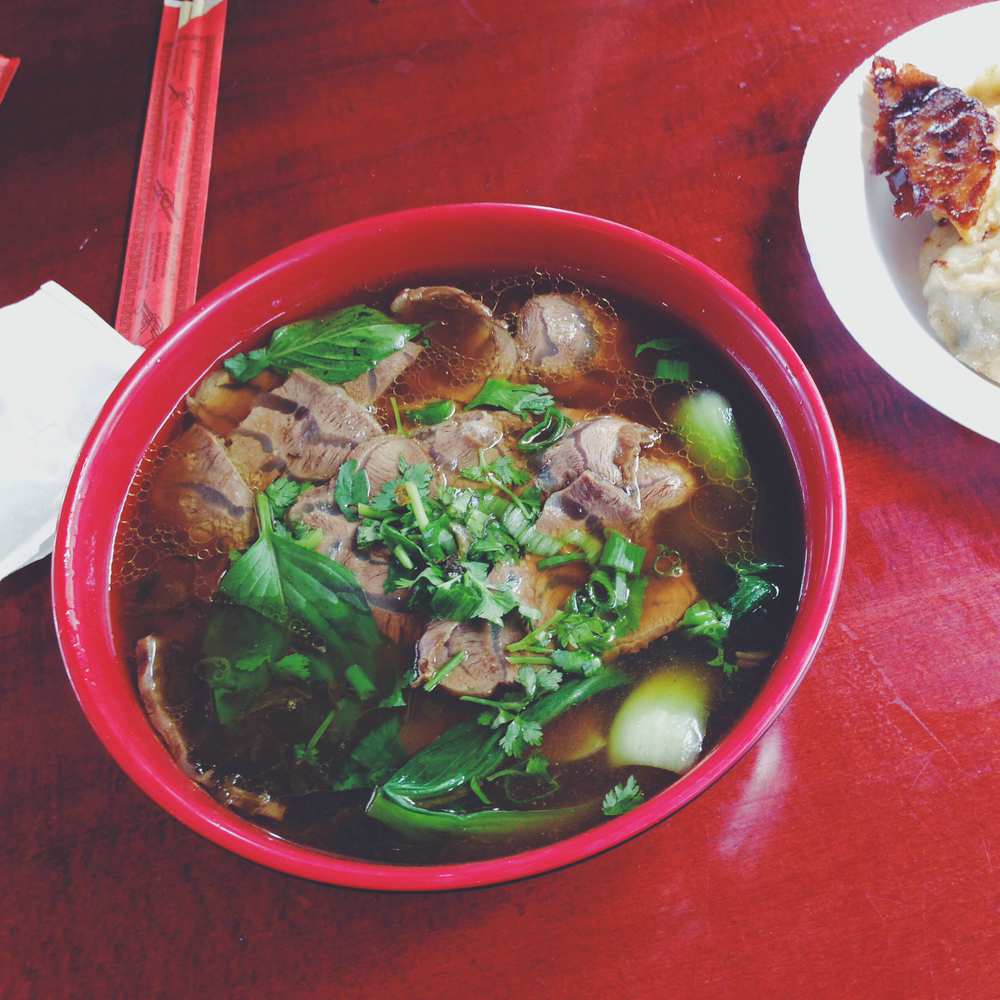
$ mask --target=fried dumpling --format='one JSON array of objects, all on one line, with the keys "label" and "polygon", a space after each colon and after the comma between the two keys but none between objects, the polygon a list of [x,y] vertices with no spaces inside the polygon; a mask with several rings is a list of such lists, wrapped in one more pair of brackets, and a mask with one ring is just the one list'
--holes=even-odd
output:
[{"label": "fried dumpling", "polygon": [[1000,171],[996,170],[1000,138],[997,119],[981,101],[956,88],[942,85],[938,79],[907,63],[897,68],[892,60],[876,55],[869,78],[879,104],[874,151],[874,172],[885,175],[895,199],[896,217],[916,216],[929,208],[937,218],[949,218],[965,242],[974,243],[1000,224],[1000,208],[996,204],[1000,186]]}]

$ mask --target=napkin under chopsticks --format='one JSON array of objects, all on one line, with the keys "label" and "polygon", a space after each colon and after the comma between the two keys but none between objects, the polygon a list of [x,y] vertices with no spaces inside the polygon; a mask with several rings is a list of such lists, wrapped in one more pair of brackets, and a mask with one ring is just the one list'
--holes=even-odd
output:
[{"label": "napkin under chopsticks", "polygon": [[[0,579],[51,552],[57,516],[71,471],[88,430],[115,385],[143,350],[123,339],[92,310],[54,282],[47,282],[33,296],[0,309],[0,349],[6,361],[0,368],[0,441],[4,441],[6,461],[0,467]],[[37,378],[25,374],[37,371]]]},{"label": "napkin under chopsticks", "polygon": [[[0,438],[13,454],[0,470],[0,579],[51,551],[57,518],[72,468],[89,428],[117,382],[146,346],[194,302],[204,226],[227,0],[164,0],[154,73],[135,194],[116,329],[117,333],[80,301],[53,282],[46,283],[34,296],[0,309],[0,349],[6,361],[0,368]],[[19,61],[0,58],[0,99]],[[44,377],[25,379],[24,372],[34,370],[40,355],[45,357]]]},{"label": "napkin under chopsticks", "polygon": [[115,329],[134,344],[147,345],[195,301],[210,171],[227,0],[164,0],[125,262]]}]

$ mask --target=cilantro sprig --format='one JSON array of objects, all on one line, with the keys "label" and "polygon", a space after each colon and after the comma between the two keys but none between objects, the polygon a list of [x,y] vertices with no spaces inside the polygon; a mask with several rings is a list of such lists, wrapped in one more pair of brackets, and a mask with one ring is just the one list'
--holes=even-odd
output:
[{"label": "cilantro sprig", "polygon": [[[363,549],[378,543],[386,545],[392,555],[385,590],[411,589],[410,606],[439,617],[462,621],[480,617],[497,623],[520,602],[509,585],[490,582],[487,575],[498,561],[516,561],[522,556],[522,538],[538,516],[538,498],[516,496],[508,485],[524,485],[525,473],[500,459],[489,464],[481,453],[479,466],[462,471],[466,477],[487,483],[485,490],[444,487],[432,494],[430,465],[426,462],[408,466],[400,459],[398,478],[385,483],[377,495],[362,501],[354,470],[343,468],[333,493],[344,514],[361,518],[356,544]],[[494,486],[511,498],[509,502],[493,493]],[[518,520],[509,515],[516,500]]]},{"label": "cilantro sprig", "polygon": [[602,803],[602,811],[605,816],[612,817],[619,816],[641,804],[644,800],[644,795],[633,774],[629,776],[624,785],[616,784],[612,790],[608,792]]},{"label": "cilantro sprig", "polygon": [[720,603],[703,599],[688,607],[677,628],[687,636],[704,640],[714,652],[713,658],[707,661],[709,666],[721,666],[728,676],[736,672],[738,666],[728,658],[731,652],[729,640],[730,631],[736,622],[776,599],[779,593],[778,587],[766,578],[767,574],[782,568],[780,564],[760,560],[742,559],[732,568],[737,578],[730,595]]}]

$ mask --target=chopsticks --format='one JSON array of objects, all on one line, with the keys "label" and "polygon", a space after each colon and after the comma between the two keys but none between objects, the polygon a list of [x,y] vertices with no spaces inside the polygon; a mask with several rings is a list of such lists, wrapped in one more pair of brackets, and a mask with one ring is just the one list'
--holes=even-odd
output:
[{"label": "chopsticks", "polygon": [[195,301],[203,234],[216,113],[227,0],[164,0],[127,246],[115,328],[130,341],[143,347],[149,344]]},{"label": "chopsticks", "polygon": [[20,58],[0,56],[0,102],[5,95],[20,62]]}]

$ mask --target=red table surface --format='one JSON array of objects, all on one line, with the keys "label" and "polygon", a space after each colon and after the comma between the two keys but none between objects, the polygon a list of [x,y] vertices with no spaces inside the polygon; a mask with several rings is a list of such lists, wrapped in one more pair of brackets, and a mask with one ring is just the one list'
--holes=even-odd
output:
[{"label": "red table surface", "polygon": [[[721,272],[767,310],[808,364],[830,409],[843,452],[849,501],[849,559],[833,622],[814,666],[778,723],[734,770],[681,812],[619,848],[561,871],[498,887],[439,894],[381,894],[313,884],[262,868],[218,848],[173,820],[123,776],[86,724],[63,671],[51,620],[47,559],[0,583],[0,799],[4,824],[0,868],[0,996],[5,998],[626,997],[994,998],[999,995],[1000,744],[998,447],[933,411],[891,380],[855,344],[832,313],[811,270],[798,224],[796,190],[802,151],[819,111],[844,76],[891,37],[964,4],[951,0],[616,0],[364,0],[256,2],[230,0],[200,293],[266,254],[317,231],[373,214],[432,203],[489,200],[545,204],[608,217],[671,242]],[[22,298],[52,278],[113,321],[159,16],[155,0],[114,0],[88,7],[65,0],[24,0],[0,10],[0,47],[22,63],[0,110],[0,305]]]}]

